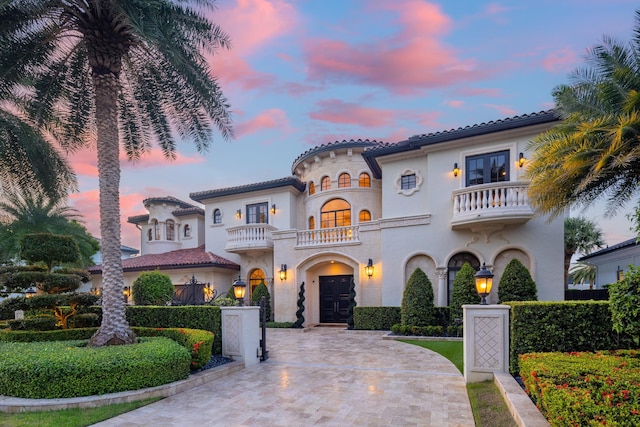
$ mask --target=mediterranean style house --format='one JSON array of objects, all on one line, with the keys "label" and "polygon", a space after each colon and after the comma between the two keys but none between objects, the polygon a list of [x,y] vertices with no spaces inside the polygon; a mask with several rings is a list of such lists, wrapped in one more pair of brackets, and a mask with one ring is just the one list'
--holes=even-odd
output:
[{"label": "mediterranean style house", "polygon": [[605,285],[614,283],[624,278],[624,273],[629,270],[630,266],[636,266],[640,265],[640,246],[637,238],[632,238],[614,245],[595,251],[578,259],[579,261],[596,266],[596,278],[594,286],[595,289],[601,289]]},{"label": "mediterranean style house", "polygon": [[[553,111],[543,111],[431,134],[417,135],[395,143],[353,140],[322,144],[303,153],[293,161],[290,176],[270,181],[190,193],[194,204],[168,196],[143,200],[148,213],[127,219],[141,230],[141,256],[122,261],[128,287],[140,271],[158,269],[168,273],[177,287],[193,278],[213,285],[220,294],[227,291],[234,280],[240,278],[248,284],[247,296],[263,280],[270,290],[275,321],[295,321],[300,284],[305,283],[305,325],[347,322],[349,283],[354,280],[358,306],[400,306],[407,278],[419,266],[431,279],[437,307],[449,305],[454,276],[466,261],[477,269],[483,264],[494,273],[494,287],[487,301],[496,303],[499,278],[510,259],[517,258],[528,268],[537,285],[539,300],[563,300],[563,218],[552,219],[536,215],[527,197],[527,182],[522,179],[527,166],[529,140],[559,122]],[[95,286],[100,286],[100,265],[93,268]]]}]

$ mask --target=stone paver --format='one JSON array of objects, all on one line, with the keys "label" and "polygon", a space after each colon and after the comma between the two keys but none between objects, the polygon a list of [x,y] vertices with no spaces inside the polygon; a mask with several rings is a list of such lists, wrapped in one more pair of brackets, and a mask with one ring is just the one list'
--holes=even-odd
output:
[{"label": "stone paver", "polygon": [[155,403],[97,424],[101,427],[122,426],[258,426],[262,427],[317,426],[435,426],[475,426],[463,376],[448,360],[438,354],[422,348],[391,340],[383,340],[384,332],[348,331],[341,328],[312,328],[304,330],[269,329],[267,339],[270,359],[258,365],[242,370]]}]

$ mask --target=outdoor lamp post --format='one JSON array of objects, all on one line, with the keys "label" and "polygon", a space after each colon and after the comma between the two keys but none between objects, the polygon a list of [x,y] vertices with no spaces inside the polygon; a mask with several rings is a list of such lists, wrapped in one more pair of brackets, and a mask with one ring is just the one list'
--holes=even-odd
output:
[{"label": "outdoor lamp post", "polygon": [[483,263],[481,268],[475,275],[475,281],[476,289],[478,293],[481,297],[481,305],[487,305],[486,297],[490,294],[492,287],[492,283],[494,275],[490,271],[486,269],[485,263]]},{"label": "outdoor lamp post", "polygon": [[238,279],[233,282],[234,295],[239,302],[239,306],[243,306],[244,304],[244,299],[246,290],[246,286],[245,282],[241,280],[240,276],[239,275]]}]

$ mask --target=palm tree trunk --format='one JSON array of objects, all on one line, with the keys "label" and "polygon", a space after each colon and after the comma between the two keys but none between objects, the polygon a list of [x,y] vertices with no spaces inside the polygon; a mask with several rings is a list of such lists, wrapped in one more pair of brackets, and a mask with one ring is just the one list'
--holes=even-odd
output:
[{"label": "palm tree trunk", "polygon": [[98,74],[94,73],[93,78],[96,106],[97,142],[98,170],[99,174],[101,249],[102,253],[102,281],[103,285],[102,302],[102,321],[100,327],[90,340],[89,346],[98,346],[135,343],[135,336],[128,324],[125,314],[125,303],[122,292],[124,284],[121,257],[119,188],[120,176],[118,122],[117,109],[117,95],[119,90],[117,77],[114,73]]}]

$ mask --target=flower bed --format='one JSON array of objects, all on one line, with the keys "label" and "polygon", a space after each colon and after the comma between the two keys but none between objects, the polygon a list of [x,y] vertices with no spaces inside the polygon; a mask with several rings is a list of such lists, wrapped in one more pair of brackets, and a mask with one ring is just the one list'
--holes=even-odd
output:
[{"label": "flower bed", "polygon": [[584,426],[588,425],[619,426],[637,426],[640,419],[640,352],[636,350],[613,350],[604,352],[589,353],[585,352],[559,353],[536,353],[526,354],[519,357],[520,374],[528,394],[553,426]]}]

